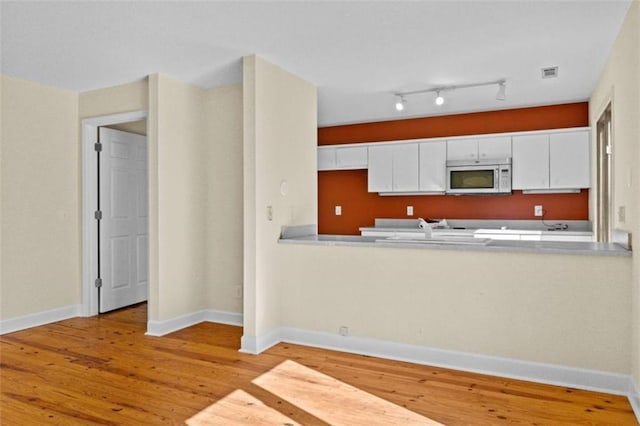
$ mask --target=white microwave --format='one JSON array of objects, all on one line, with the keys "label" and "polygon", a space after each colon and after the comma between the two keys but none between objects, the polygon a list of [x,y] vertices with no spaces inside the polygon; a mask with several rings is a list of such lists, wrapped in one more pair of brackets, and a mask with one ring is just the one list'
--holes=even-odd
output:
[{"label": "white microwave", "polygon": [[511,159],[506,159],[482,160],[473,162],[463,161],[447,161],[446,166],[446,172],[447,194],[507,194],[512,192]]}]

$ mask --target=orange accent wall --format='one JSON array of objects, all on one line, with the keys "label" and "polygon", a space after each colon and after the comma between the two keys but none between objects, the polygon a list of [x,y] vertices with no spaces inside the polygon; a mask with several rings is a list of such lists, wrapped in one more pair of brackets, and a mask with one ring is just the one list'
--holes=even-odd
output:
[{"label": "orange accent wall", "polygon": [[[373,225],[375,218],[406,218],[406,205],[414,206],[414,218],[485,219],[539,219],[533,215],[533,206],[539,204],[544,206],[546,220],[589,220],[589,190],[574,194],[523,194],[520,190],[505,196],[383,196],[367,192],[367,170],[318,171],[318,225],[320,234],[359,234],[359,227]],[[318,145],[325,145],[480,134],[539,130],[588,126],[588,102],[444,116],[318,128]],[[336,217],[333,210],[336,205],[342,206],[342,215]]]},{"label": "orange accent wall", "polygon": [[453,136],[539,130],[589,126],[588,102],[576,103],[473,113],[366,123],[318,128],[318,145],[326,145],[386,141],[421,138],[429,138]]}]

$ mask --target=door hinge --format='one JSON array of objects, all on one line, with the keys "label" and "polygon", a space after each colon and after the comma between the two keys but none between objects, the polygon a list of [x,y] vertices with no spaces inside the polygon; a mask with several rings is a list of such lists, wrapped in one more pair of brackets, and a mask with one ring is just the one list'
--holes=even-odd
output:
[{"label": "door hinge", "polygon": [[102,144],[99,142],[98,142],[94,144],[94,150],[97,152],[101,152],[102,150]]},{"label": "door hinge", "polygon": [[95,210],[94,216],[96,220],[102,220],[102,212],[101,210],[97,210],[96,212]]},{"label": "door hinge", "polygon": [[101,288],[102,286],[102,279],[100,278],[96,278],[95,283],[95,287],[97,288]]},{"label": "door hinge", "polygon": [[611,155],[612,153],[612,147],[611,145],[607,145],[606,148],[606,154]]}]

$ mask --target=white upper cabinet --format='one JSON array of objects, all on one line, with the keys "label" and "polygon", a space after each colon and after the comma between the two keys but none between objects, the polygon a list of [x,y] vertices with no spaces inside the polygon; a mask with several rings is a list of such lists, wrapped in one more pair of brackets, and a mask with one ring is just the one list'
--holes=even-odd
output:
[{"label": "white upper cabinet", "polygon": [[393,146],[389,145],[382,145],[378,146],[368,146],[368,192],[390,192],[393,188]]},{"label": "white upper cabinet", "polygon": [[362,146],[330,146],[318,147],[318,170],[336,170],[365,169],[368,167],[367,161],[368,155],[367,145],[363,144]]},{"label": "white upper cabinet", "polygon": [[419,186],[418,155],[418,144],[415,143],[411,144],[404,144],[373,146],[369,146],[368,171],[368,192],[406,192],[417,191]]},{"label": "white upper cabinet", "polygon": [[590,147],[588,130],[582,130],[557,133],[513,136],[512,189],[533,190],[562,190],[586,188],[590,187]]},{"label": "white upper cabinet", "polygon": [[511,136],[502,136],[500,137],[493,137],[466,139],[458,139],[447,140],[447,154],[446,159],[449,161],[462,161],[460,160],[472,161],[496,159],[503,159],[511,157]]},{"label": "white upper cabinet", "polygon": [[500,137],[491,137],[478,139],[478,160],[501,159],[512,158],[512,138],[509,136],[506,137],[502,136]]},{"label": "white upper cabinet", "polygon": [[333,147],[319,147],[317,150],[317,166],[319,171],[330,170],[336,169],[336,149]]},{"label": "white upper cabinet", "polygon": [[444,192],[446,189],[446,167],[447,145],[445,141],[439,141],[435,142],[424,142],[419,144],[419,191],[434,192]]},{"label": "white upper cabinet", "polygon": [[473,139],[465,139],[461,140],[447,140],[447,151],[446,160],[458,160],[456,161],[464,160],[475,161],[478,157],[478,145],[477,140]]},{"label": "white upper cabinet", "polygon": [[418,191],[419,183],[419,168],[418,164],[419,158],[419,146],[416,142],[412,144],[404,144],[393,146],[393,182],[392,187],[394,192],[403,192]]},{"label": "white upper cabinet", "polygon": [[514,136],[512,144],[513,148],[512,171],[512,188],[523,190],[549,188],[549,136],[545,134],[537,134],[533,135]]},{"label": "white upper cabinet", "polygon": [[479,161],[512,159],[512,189],[534,192],[563,192],[590,187],[590,129],[582,128],[517,133],[492,136],[463,137],[459,139],[434,139],[408,140],[389,143],[372,143],[318,147],[318,170],[368,169],[368,191],[383,193],[443,193],[446,189],[446,162],[452,160]]},{"label": "white upper cabinet", "polygon": [[367,146],[359,146],[357,147],[340,147],[336,148],[336,161],[338,169],[366,169],[368,164],[368,153]]},{"label": "white upper cabinet", "polygon": [[555,188],[586,188],[590,187],[590,144],[588,131],[582,131],[553,134],[550,135],[549,144],[550,158],[550,187]]}]

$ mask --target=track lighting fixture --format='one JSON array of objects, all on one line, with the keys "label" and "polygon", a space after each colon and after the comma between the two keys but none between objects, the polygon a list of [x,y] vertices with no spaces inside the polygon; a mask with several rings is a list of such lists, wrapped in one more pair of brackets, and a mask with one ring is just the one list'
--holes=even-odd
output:
[{"label": "track lighting fixture", "polygon": [[406,103],[406,97],[410,95],[434,92],[436,93],[435,104],[439,106],[443,105],[445,101],[442,92],[468,88],[492,85],[498,85],[498,91],[496,95],[496,100],[500,100],[502,101],[506,99],[506,79],[501,79],[492,81],[477,83],[458,85],[445,86],[433,88],[410,91],[393,93],[398,99],[395,106],[398,111],[403,111]]}]

